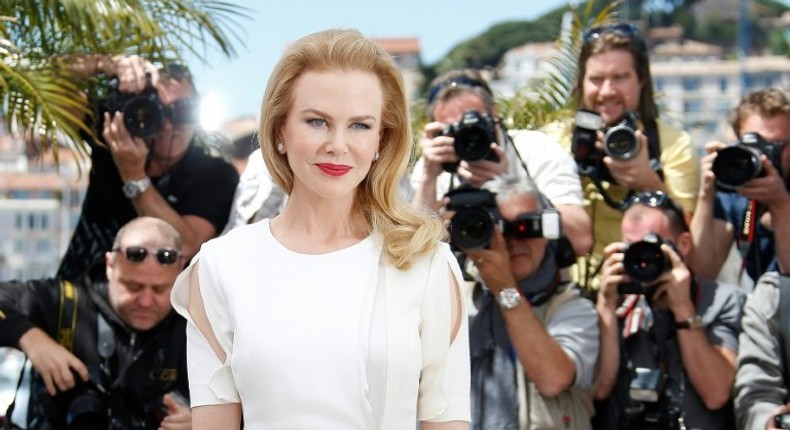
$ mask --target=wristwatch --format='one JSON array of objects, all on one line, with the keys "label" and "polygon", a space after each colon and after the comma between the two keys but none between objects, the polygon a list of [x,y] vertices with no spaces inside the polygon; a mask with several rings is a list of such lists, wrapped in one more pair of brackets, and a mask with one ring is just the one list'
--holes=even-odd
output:
[{"label": "wristwatch", "polygon": [[505,309],[513,309],[518,305],[521,300],[521,295],[518,289],[514,287],[510,287],[506,288],[503,288],[500,292],[497,299],[500,306]]},{"label": "wristwatch", "polygon": [[146,176],[143,179],[126,181],[123,185],[122,189],[125,196],[130,199],[134,199],[141,195],[143,192],[151,186],[151,182],[150,178]]},{"label": "wristwatch", "polygon": [[677,329],[693,329],[702,328],[703,326],[701,317],[698,314],[681,321],[676,321],[675,325]]}]

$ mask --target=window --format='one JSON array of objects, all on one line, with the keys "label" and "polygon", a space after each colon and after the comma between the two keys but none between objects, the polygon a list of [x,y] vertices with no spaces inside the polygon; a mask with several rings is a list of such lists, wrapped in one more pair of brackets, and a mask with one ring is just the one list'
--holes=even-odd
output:
[{"label": "window", "polygon": [[702,104],[700,100],[690,99],[684,101],[684,109],[683,109],[685,113],[692,113],[701,112],[702,110]]},{"label": "window", "polygon": [[721,92],[726,92],[728,88],[728,81],[726,77],[720,77],[719,80],[719,87]]},{"label": "window", "polygon": [[698,91],[701,87],[701,79],[697,77],[684,77],[682,80],[682,86],[685,91]]}]

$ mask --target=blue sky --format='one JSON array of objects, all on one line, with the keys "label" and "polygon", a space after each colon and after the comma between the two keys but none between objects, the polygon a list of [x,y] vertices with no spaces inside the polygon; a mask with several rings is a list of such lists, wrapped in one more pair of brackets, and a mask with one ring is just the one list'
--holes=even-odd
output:
[{"label": "blue sky", "polygon": [[187,59],[201,94],[216,111],[209,117],[219,123],[241,116],[256,116],[269,74],[288,43],[314,31],[336,27],[354,27],[369,37],[419,37],[423,62],[430,64],[442,57],[457,43],[478,35],[496,23],[513,20],[531,20],[557,7],[568,5],[569,0],[547,0],[541,1],[519,0],[459,1],[435,0],[395,0],[385,1],[335,0],[272,1],[268,0],[230,0],[234,3],[250,8],[249,19],[239,19],[239,34],[245,45],[237,44],[237,56],[229,60],[216,50],[207,52],[208,64],[204,65],[195,59]]}]

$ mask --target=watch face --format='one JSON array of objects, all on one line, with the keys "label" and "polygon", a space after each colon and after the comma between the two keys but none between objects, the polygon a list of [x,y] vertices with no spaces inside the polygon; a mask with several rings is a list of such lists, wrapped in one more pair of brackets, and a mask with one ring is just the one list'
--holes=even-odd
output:
[{"label": "watch face", "polygon": [[521,297],[519,291],[515,288],[506,288],[501,290],[499,294],[499,302],[501,306],[507,309],[511,309],[516,307],[520,301]]}]

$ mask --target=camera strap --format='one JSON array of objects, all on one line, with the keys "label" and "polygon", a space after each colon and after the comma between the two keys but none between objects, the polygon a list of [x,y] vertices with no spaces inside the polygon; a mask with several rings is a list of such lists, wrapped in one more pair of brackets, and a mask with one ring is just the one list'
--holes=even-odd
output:
[{"label": "camera strap", "polygon": [[[756,234],[756,227],[759,220],[759,209],[757,201],[753,199],[749,199],[744,211],[740,230],[738,234],[737,241],[738,249],[743,259],[746,259],[754,243]],[[755,261],[757,268],[759,274],[761,272],[759,257],[759,253],[755,253],[756,257]]]}]

